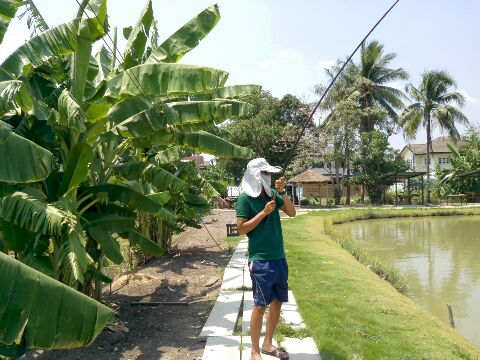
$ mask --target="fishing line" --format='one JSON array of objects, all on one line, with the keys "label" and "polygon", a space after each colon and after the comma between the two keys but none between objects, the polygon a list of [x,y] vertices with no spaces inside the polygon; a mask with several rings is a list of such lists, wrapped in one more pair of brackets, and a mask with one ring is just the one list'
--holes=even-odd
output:
[{"label": "fishing line", "polygon": [[[285,163],[283,168],[282,177],[293,158],[293,155],[298,145],[300,140],[304,133],[308,125],[311,121],[318,108],[331,88],[346,66],[350,62],[352,58],[361,46],[362,46],[369,36],[389,13],[397,4],[401,0],[396,0],[391,6],[376,23],[364,37],[347,59],[342,66],[335,76],[331,81],[328,86],[311,112],[308,118],[303,125],[302,129],[288,155]],[[324,128],[326,124],[326,120],[319,128],[319,130]]]}]

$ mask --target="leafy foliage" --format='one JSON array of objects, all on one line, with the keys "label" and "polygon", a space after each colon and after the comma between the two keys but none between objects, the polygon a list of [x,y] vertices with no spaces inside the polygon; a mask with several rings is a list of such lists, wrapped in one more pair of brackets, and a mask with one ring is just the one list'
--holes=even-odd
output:
[{"label": "leafy foliage", "polygon": [[[225,71],[204,66],[175,64],[181,57],[196,46],[219,21],[218,5],[207,8],[159,46],[155,29],[152,2],[148,1],[135,26],[125,31],[127,38],[125,61],[115,65],[116,56],[103,47],[92,55],[93,44],[104,36],[109,30],[106,0],[83,0],[75,20],[49,29],[31,0],[25,3],[38,33],[8,56],[0,66],[0,249],[5,255],[13,252],[22,263],[15,286],[26,287],[33,276],[38,280],[38,294],[43,294],[43,287],[51,289],[51,294],[30,303],[13,295],[7,306],[22,314],[17,321],[12,314],[1,319],[0,343],[11,344],[13,339],[25,342],[28,347],[58,348],[86,345],[97,335],[111,314],[94,301],[72,300],[80,312],[74,311],[57,299],[66,289],[52,279],[45,280],[23,269],[29,266],[69,286],[73,294],[80,292],[100,299],[102,283],[112,281],[102,272],[104,257],[115,263],[123,262],[118,239],[124,238],[147,254],[162,256],[168,249],[173,233],[186,224],[195,226],[199,216],[210,210],[209,200],[219,195],[193,165],[181,162],[182,158],[196,151],[208,151],[214,155],[235,158],[250,158],[253,154],[250,149],[236,145],[215,134],[216,125],[234,116],[249,116],[252,106],[236,98],[259,88],[254,85],[224,88],[228,75]],[[57,313],[69,320],[70,329],[64,330],[63,320],[49,321],[35,313],[22,333],[31,305],[45,307],[43,300],[62,307]],[[20,2],[6,1],[8,7],[0,7],[0,33],[1,37]],[[48,328],[44,334],[29,332],[43,330],[53,323],[63,332],[55,337],[55,327]],[[69,318],[60,310],[71,311]],[[1,296],[12,293],[9,287]]]}]

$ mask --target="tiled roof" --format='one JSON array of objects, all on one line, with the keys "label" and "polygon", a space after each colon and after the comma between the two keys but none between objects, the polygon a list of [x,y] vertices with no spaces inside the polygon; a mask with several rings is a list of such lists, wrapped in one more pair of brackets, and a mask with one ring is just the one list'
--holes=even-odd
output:
[{"label": "tiled roof", "polygon": [[[442,136],[436,138],[432,140],[432,153],[449,153],[451,152],[447,145],[449,144],[458,148],[463,145],[462,142],[456,142],[450,138],[446,136]],[[427,144],[410,144],[405,146],[408,148],[415,154],[418,155],[427,153]]]}]

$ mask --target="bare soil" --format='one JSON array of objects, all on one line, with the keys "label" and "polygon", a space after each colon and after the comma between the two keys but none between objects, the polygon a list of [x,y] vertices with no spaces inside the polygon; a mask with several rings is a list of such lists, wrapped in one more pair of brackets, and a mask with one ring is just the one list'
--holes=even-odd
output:
[{"label": "bare soil", "polygon": [[[103,295],[103,301],[119,313],[90,346],[80,349],[30,352],[25,355],[23,359],[56,360],[62,359],[95,360],[132,359],[145,360],[159,359],[172,360],[190,360],[201,358],[205,345],[198,337],[219,292],[222,281],[223,271],[230,257],[219,249],[210,237],[204,227],[200,229],[189,228],[177,238],[176,253],[149,262],[137,268],[130,274],[121,276],[112,283],[112,292],[107,288]],[[204,218],[208,228],[217,242],[226,237],[226,222],[235,218],[235,212],[230,210],[214,210],[212,214]],[[149,306],[130,304],[134,302],[189,302],[188,306],[171,305]]]}]

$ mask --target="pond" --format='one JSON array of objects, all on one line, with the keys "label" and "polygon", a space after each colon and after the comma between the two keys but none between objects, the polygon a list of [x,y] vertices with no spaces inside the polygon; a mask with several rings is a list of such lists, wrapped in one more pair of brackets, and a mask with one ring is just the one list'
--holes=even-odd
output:
[{"label": "pond", "polygon": [[419,304],[449,325],[447,305],[451,303],[456,329],[476,345],[480,347],[480,216],[440,216],[436,217],[408,218],[358,221],[334,226],[337,232],[346,236],[352,235],[370,255],[376,256],[385,263],[397,266],[409,277],[409,294]]}]

